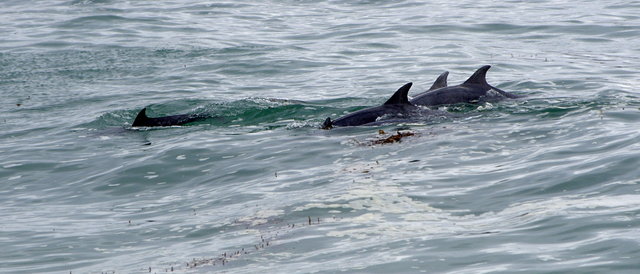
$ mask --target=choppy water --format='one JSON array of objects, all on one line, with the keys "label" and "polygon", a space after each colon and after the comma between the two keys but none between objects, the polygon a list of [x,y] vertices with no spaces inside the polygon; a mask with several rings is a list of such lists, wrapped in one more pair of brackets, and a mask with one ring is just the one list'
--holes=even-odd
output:
[{"label": "choppy water", "polygon": [[[197,272],[266,273],[323,272],[433,273],[534,272],[636,272],[640,267],[640,134],[637,127],[640,116],[640,1],[257,1],[21,1],[9,0],[0,4],[0,141],[0,262],[5,273]],[[416,134],[396,144],[369,145],[381,129],[392,133],[399,125],[328,130],[316,129],[324,119],[383,102],[403,83],[414,81],[413,95],[427,88],[441,71],[450,70],[449,84],[458,84],[484,64],[490,64],[488,83],[528,98],[481,105],[448,108],[462,117],[440,122],[399,126]],[[147,105],[151,115],[209,112],[217,117],[184,127],[135,130],[128,128],[137,112]]]}]

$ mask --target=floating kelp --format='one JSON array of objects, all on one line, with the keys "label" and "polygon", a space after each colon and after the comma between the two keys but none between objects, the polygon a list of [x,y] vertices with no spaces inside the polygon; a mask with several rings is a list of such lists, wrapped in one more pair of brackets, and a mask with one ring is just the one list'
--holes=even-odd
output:
[{"label": "floating kelp", "polygon": [[[410,131],[404,132],[397,131],[396,134],[391,135],[387,137],[381,137],[370,142],[369,145],[372,145],[387,144],[399,142],[405,137],[413,136],[416,134]],[[382,130],[379,130],[378,134],[383,135],[387,134]]]}]

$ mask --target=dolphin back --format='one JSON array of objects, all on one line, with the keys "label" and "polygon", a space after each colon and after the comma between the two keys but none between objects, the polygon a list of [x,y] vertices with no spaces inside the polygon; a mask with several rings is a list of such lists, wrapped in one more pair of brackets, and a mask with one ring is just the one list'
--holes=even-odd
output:
[{"label": "dolphin back", "polygon": [[146,108],[143,108],[138,114],[132,124],[132,127],[147,127],[166,126],[170,126],[181,125],[193,122],[210,118],[210,117],[205,115],[187,114],[183,114],[153,118],[146,116]]},{"label": "dolphin back", "polygon": [[384,116],[393,116],[407,114],[417,108],[410,103],[408,99],[408,94],[412,85],[411,81],[398,89],[383,105],[367,108],[346,115],[332,121],[331,118],[327,118],[321,127],[323,129],[329,129],[335,126],[356,126],[363,125],[377,121],[378,118]]}]

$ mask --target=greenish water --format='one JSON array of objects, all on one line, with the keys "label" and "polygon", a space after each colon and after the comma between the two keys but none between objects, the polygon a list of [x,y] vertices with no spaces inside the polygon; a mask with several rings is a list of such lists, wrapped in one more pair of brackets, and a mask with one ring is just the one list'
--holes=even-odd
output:
[{"label": "greenish water", "polygon": [[[562,272],[635,273],[639,268],[640,240],[640,134],[635,126],[640,119],[640,1],[502,1],[498,2],[342,1],[125,2],[107,1],[5,1],[0,8],[0,93],[3,99],[0,108],[0,234],[2,273],[162,273],[166,272],[297,273],[310,272],[409,273]],[[489,63],[488,83],[527,97],[519,100],[442,108],[460,116],[446,121],[326,130],[317,129],[324,119],[382,103],[403,83],[414,82],[410,95],[426,90],[442,71],[450,71],[449,84],[462,83],[476,69]],[[154,116],[205,112],[213,117],[187,126],[132,130],[129,125],[143,106]],[[373,141],[399,129],[416,133],[396,144],[372,145]]]}]

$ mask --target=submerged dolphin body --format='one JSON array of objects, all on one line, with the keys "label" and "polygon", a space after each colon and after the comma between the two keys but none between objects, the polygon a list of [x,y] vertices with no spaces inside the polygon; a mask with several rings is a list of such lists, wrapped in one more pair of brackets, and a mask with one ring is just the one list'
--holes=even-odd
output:
[{"label": "submerged dolphin body", "polygon": [[368,108],[357,111],[344,116],[332,121],[330,117],[325,120],[321,128],[324,129],[329,129],[335,126],[356,126],[370,124],[375,122],[381,117],[386,116],[407,119],[407,117],[422,116],[432,114],[436,114],[440,116],[446,116],[446,112],[426,110],[412,104],[408,101],[408,93],[413,83],[407,83],[400,88],[382,105]]},{"label": "submerged dolphin body", "polygon": [[[474,103],[489,96],[487,94],[489,90],[494,90],[501,95],[507,98],[520,98],[521,96],[515,95],[504,91],[488,84],[486,80],[486,74],[491,66],[487,65],[480,68],[467,80],[462,84],[454,86],[448,86],[429,90],[416,96],[410,101],[412,104],[424,106],[433,106],[446,104],[467,103]],[[500,99],[498,98],[490,98],[493,99]]]},{"label": "submerged dolphin body", "polygon": [[143,108],[138,114],[133,122],[132,127],[145,127],[168,126],[181,125],[210,118],[204,115],[188,114],[173,115],[171,116],[158,117],[156,118],[147,117],[146,112],[146,108]]}]

